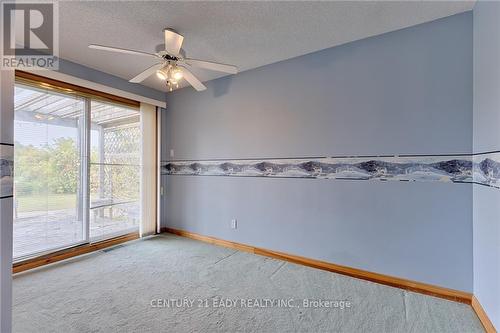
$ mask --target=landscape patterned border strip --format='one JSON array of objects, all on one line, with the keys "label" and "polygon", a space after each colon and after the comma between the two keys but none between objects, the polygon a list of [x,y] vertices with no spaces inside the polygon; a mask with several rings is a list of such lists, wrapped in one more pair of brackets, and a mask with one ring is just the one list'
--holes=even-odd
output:
[{"label": "landscape patterned border strip", "polygon": [[12,197],[13,193],[13,187],[14,157],[14,149],[13,145],[9,144],[5,144],[1,143],[0,146],[0,198]]},{"label": "landscape patterned border strip", "polygon": [[162,166],[162,175],[217,176],[297,178],[358,180],[369,180],[428,181],[452,182],[461,183],[477,183],[483,185],[500,188],[500,153],[490,153],[477,155],[438,155],[416,156],[364,157],[331,157],[309,158],[271,159],[240,159],[185,161],[163,161]]},{"label": "landscape patterned border strip", "polygon": [[493,152],[489,153],[479,154],[472,155],[473,169],[473,182],[477,184],[488,186],[496,188],[500,188],[500,152]]}]

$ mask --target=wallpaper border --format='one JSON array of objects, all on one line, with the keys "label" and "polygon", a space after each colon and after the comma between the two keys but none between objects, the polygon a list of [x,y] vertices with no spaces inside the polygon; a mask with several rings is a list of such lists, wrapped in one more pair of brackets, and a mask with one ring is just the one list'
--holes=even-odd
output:
[{"label": "wallpaper border", "polygon": [[500,152],[490,152],[477,154],[435,155],[413,155],[333,157],[291,158],[237,159],[187,160],[161,161],[161,175],[253,177],[326,179],[397,181],[424,181],[466,183],[475,183],[500,189]]},{"label": "wallpaper border", "polygon": [[14,167],[14,145],[12,144],[0,143],[0,199],[11,197],[13,196]]}]

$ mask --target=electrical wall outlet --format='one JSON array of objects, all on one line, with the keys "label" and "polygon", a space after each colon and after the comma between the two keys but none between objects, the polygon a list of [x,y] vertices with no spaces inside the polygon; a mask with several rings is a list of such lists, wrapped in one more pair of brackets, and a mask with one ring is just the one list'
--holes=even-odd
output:
[{"label": "electrical wall outlet", "polygon": [[174,149],[170,149],[170,157],[173,158],[174,156]]},{"label": "electrical wall outlet", "polygon": [[160,195],[163,196],[164,194],[164,187],[162,186],[160,186]]},{"label": "electrical wall outlet", "polygon": [[231,228],[233,229],[237,229],[237,221],[236,219],[232,219],[231,222]]}]

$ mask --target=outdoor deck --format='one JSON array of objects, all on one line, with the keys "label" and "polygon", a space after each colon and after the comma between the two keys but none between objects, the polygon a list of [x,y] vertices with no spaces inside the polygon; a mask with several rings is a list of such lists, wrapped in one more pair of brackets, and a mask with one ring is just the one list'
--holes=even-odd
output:
[{"label": "outdoor deck", "polygon": [[[80,221],[76,220],[74,209],[62,209],[64,210],[38,211],[19,213],[14,223],[14,257],[16,258],[53,249],[70,246],[73,244],[82,242],[84,233],[83,228],[84,224]],[[90,235],[91,239],[101,239],[107,236],[113,236],[122,233],[132,232],[139,229],[139,219],[134,217],[127,217],[121,218],[116,216],[112,218],[103,214],[91,214],[90,231]]]}]

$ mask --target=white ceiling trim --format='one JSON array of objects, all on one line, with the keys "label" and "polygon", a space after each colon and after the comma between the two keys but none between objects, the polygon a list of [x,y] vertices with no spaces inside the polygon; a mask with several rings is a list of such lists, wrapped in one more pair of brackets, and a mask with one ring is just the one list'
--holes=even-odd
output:
[{"label": "white ceiling trim", "polygon": [[166,108],[166,102],[146,97],[136,94],[121,90],[87,80],[83,79],[59,72],[55,71],[47,70],[40,70],[36,71],[27,71],[34,74],[48,78],[65,82],[70,84],[77,85],[82,87],[99,91],[121,97],[126,98],[140,102],[150,104],[157,107]]}]

